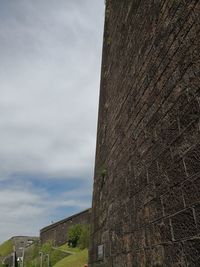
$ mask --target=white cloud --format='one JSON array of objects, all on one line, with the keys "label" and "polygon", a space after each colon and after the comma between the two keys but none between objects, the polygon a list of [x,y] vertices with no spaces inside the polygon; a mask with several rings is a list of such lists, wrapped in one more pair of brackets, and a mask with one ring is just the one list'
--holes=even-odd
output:
[{"label": "white cloud", "polygon": [[71,190],[67,191],[59,196],[54,197],[48,192],[34,187],[29,183],[19,183],[4,188],[0,188],[0,212],[1,216],[0,221],[0,243],[5,240],[12,236],[19,235],[39,235],[39,229],[49,224],[51,220],[57,220],[54,216],[57,209],[61,208],[65,208],[66,212],[63,216],[63,218],[70,215],[68,209],[73,207],[76,210],[82,210],[90,207],[90,200],[83,198],[89,194],[86,188],[83,194],[83,188],[79,188],[76,190]]},{"label": "white cloud", "polygon": [[41,1],[27,1],[21,0],[16,4],[12,4],[12,13],[5,19],[0,17],[1,37],[2,41],[0,53],[2,60],[0,68],[0,108],[1,112],[0,129],[1,133],[0,150],[0,175],[1,179],[13,173],[20,172],[42,172],[50,176],[81,177],[88,177],[92,171],[94,159],[95,139],[100,69],[103,10],[103,1],[91,0],[84,1],[80,0],[74,1]]},{"label": "white cloud", "polygon": [[0,242],[11,237],[11,236],[23,234],[24,235],[32,234],[38,232],[38,218],[41,218],[40,222],[45,220],[44,215],[47,210],[42,204],[41,206],[42,201],[42,197],[41,197],[35,193],[28,191],[22,191],[25,189],[20,190],[16,188],[10,188],[8,189],[0,189],[0,212],[1,216],[0,223]]},{"label": "white cloud", "polygon": [[[94,162],[100,71],[104,7],[104,0],[97,0],[20,0],[16,1],[0,1],[0,55],[1,59],[0,72],[0,181],[9,181],[12,186],[13,176],[20,180],[20,174],[27,177],[37,175],[44,178],[59,179],[81,179],[86,181],[88,188],[91,188]],[[46,192],[32,191],[28,187],[23,192],[21,185],[19,190],[11,186],[6,189],[0,187],[0,214],[5,213],[5,217],[0,219],[0,239],[9,234],[10,229],[15,229],[16,234],[27,225],[32,232],[41,224],[44,212],[46,221],[49,210],[45,205],[40,205],[46,198]],[[63,195],[61,199],[54,199],[51,203],[53,209],[60,203],[60,207],[64,206],[85,207],[89,204]],[[41,219],[33,221],[36,217]]]}]

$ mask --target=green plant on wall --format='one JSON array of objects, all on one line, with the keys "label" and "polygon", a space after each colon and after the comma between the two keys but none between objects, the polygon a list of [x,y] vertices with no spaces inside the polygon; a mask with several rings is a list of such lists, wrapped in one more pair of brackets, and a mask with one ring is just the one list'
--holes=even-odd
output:
[{"label": "green plant on wall", "polygon": [[104,178],[106,176],[107,172],[107,171],[104,165],[102,165],[97,172],[98,176],[101,176],[99,177]]},{"label": "green plant on wall", "polygon": [[104,178],[105,178],[105,177],[107,173],[106,169],[103,169],[101,172],[101,177]]},{"label": "green plant on wall", "polygon": [[111,44],[111,37],[108,37],[107,40],[107,45],[110,46]]},{"label": "green plant on wall", "polygon": [[110,5],[109,0],[105,0],[105,8],[106,6],[105,15],[106,19],[109,17],[110,13]]},{"label": "green plant on wall", "polygon": [[99,169],[98,174],[100,176],[101,180],[101,189],[102,189],[105,183],[105,178],[107,174],[107,171],[105,167],[103,166]]}]

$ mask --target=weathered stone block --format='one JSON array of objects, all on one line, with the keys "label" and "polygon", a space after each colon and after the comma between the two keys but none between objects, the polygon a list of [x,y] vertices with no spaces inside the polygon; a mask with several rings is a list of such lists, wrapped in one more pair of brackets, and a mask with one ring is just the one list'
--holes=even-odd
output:
[{"label": "weathered stone block", "polygon": [[188,175],[194,175],[198,173],[200,174],[200,144],[196,144],[185,156],[184,161],[185,159],[186,168]]},{"label": "weathered stone block", "polygon": [[199,104],[197,100],[197,99],[194,98],[190,106],[187,107],[184,111],[180,119],[180,125],[181,129],[185,129],[190,124],[194,121],[198,120],[200,117],[200,109]]},{"label": "weathered stone block", "polygon": [[146,227],[146,245],[149,247],[162,244],[168,243],[172,242],[172,233],[169,219],[163,219],[152,223]]},{"label": "weathered stone block", "polygon": [[181,189],[178,187],[173,187],[175,188],[170,188],[162,197],[162,201],[164,210],[164,214],[166,215],[170,215],[179,211],[183,209],[184,207],[184,205],[182,193]]},{"label": "weathered stone block", "polygon": [[192,240],[188,240],[183,243],[184,253],[186,258],[187,264],[187,266],[191,267],[195,267],[200,266],[200,239],[198,238]]},{"label": "weathered stone block", "polygon": [[197,224],[198,234],[200,234],[200,204],[198,204],[194,207],[196,222]]},{"label": "weathered stone block", "polygon": [[148,169],[148,178],[149,182],[153,182],[159,175],[158,166],[158,162],[156,161],[154,161],[150,166]]},{"label": "weathered stone block", "polygon": [[191,206],[193,204],[200,202],[200,174],[197,176],[195,176],[183,183],[182,187],[183,195],[185,202],[186,206]]},{"label": "weathered stone block", "polygon": [[182,160],[178,160],[180,161],[174,161],[173,164],[169,170],[167,170],[168,177],[171,184],[173,185],[177,185],[179,184],[186,179],[187,176],[186,175],[184,164]]},{"label": "weathered stone block", "polygon": [[154,199],[147,204],[149,209],[149,221],[152,222],[157,220],[163,217],[163,207],[161,201],[161,199],[160,198],[156,198]]},{"label": "weathered stone block", "polygon": [[171,243],[164,245],[164,254],[165,262],[164,266],[169,267],[176,267],[180,266],[181,267],[185,267],[187,266],[185,254],[184,253],[182,244],[176,243]]},{"label": "weathered stone block", "polygon": [[194,217],[193,210],[191,209],[187,209],[171,217],[171,221],[173,230],[174,238],[175,240],[179,240],[191,237],[192,236],[196,236],[197,234],[197,229]]}]

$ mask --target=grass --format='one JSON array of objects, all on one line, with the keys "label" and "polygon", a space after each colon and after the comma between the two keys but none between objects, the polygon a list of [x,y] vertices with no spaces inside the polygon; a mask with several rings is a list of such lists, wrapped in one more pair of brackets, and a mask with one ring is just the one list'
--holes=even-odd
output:
[{"label": "grass", "polygon": [[63,251],[75,253],[77,253],[81,251],[81,249],[77,247],[74,248],[70,247],[66,244],[63,245],[57,248]]},{"label": "grass", "polygon": [[13,252],[13,244],[11,239],[4,242],[4,243],[0,245],[0,256],[4,257],[8,255]]},{"label": "grass", "polygon": [[54,267],[83,267],[88,261],[88,251],[89,250],[85,249],[81,251],[80,251],[73,255],[66,257],[55,264]]},{"label": "grass", "polygon": [[34,244],[25,251],[25,255],[24,266],[27,267],[39,267],[40,265],[40,259],[39,252],[43,252],[43,267],[47,267],[48,264],[46,255],[48,254],[50,258],[50,261],[51,265],[55,265],[56,263],[70,254],[65,251],[60,250],[58,249],[54,249],[51,242],[44,243],[41,247],[40,244],[37,242]]}]

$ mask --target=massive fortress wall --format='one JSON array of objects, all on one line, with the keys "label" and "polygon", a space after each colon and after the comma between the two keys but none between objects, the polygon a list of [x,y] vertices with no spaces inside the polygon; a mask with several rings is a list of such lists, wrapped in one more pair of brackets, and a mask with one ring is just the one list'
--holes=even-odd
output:
[{"label": "massive fortress wall", "polygon": [[67,232],[70,226],[72,226],[78,224],[90,224],[91,210],[92,209],[88,209],[84,211],[67,218],[50,225],[40,230],[40,240],[42,244],[43,244],[49,241],[52,241],[55,246],[58,246],[66,243],[68,239],[67,238]]},{"label": "massive fortress wall", "polygon": [[97,143],[92,218],[92,243],[90,251],[90,266],[97,267],[184,266],[200,266],[200,125],[199,121],[200,115],[200,0],[107,0],[103,54]]}]

